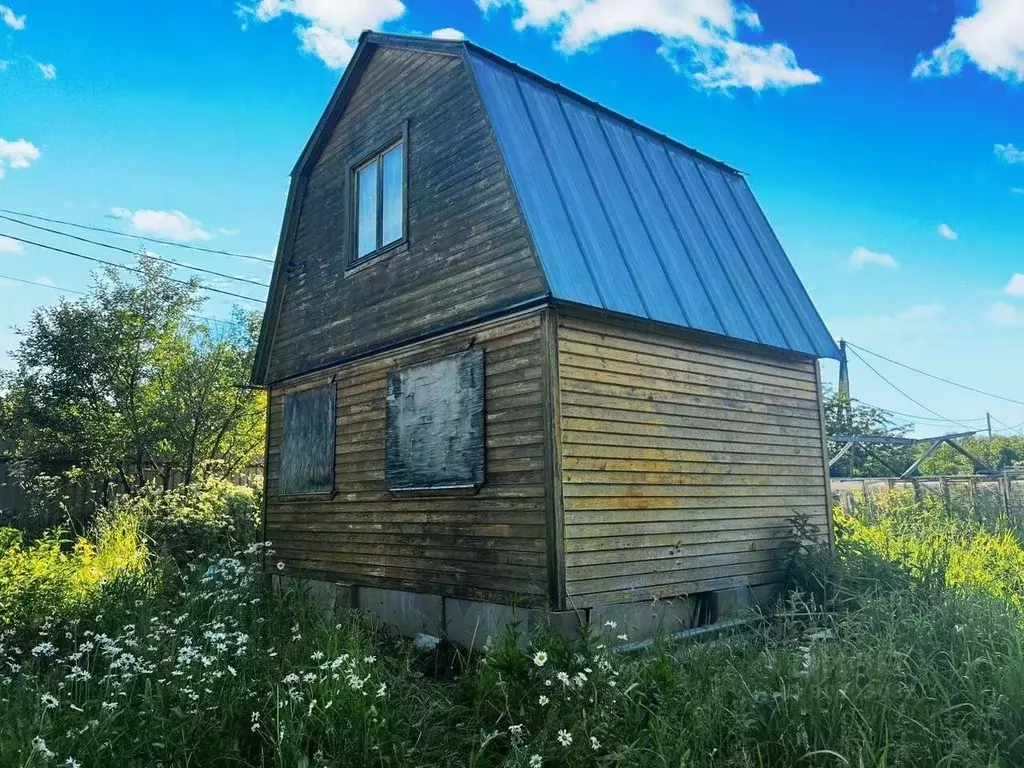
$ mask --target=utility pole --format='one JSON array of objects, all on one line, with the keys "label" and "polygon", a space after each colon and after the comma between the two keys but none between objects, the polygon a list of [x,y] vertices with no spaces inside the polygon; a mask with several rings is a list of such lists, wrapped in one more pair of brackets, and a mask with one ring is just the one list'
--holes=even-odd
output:
[{"label": "utility pole", "polygon": [[839,394],[848,400],[850,395],[848,363],[846,348],[847,345],[844,339],[839,340],[840,357],[839,380]]},{"label": "utility pole", "polygon": [[992,422],[990,413],[986,413],[987,421],[987,428],[988,436],[990,439],[993,437],[992,428]]}]

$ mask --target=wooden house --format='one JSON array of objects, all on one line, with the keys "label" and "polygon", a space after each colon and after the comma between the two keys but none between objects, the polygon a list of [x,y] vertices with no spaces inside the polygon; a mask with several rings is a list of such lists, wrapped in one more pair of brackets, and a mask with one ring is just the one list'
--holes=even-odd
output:
[{"label": "wooden house", "polygon": [[294,170],[253,379],[269,390],[265,524],[274,573],[311,580],[338,602],[374,610],[408,632],[446,632],[464,641],[497,629],[516,612],[597,620],[619,616],[641,627],[664,617],[685,626],[697,595],[742,599],[783,578],[782,556],[794,514],[803,513],[831,535],[818,358],[839,356],[834,343],[740,172],[472,44],[366,32]]}]

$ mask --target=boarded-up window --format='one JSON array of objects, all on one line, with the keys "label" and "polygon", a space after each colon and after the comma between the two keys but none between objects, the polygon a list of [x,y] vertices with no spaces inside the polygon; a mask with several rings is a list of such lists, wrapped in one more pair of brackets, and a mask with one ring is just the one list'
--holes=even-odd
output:
[{"label": "boarded-up window", "polygon": [[284,395],[283,408],[284,416],[279,488],[280,494],[330,493],[334,490],[335,410],[336,388],[333,384]]},{"label": "boarded-up window", "polygon": [[386,425],[386,472],[388,489],[395,490],[466,488],[482,485],[484,478],[484,354],[482,349],[476,348],[426,363],[390,372],[387,379]]}]

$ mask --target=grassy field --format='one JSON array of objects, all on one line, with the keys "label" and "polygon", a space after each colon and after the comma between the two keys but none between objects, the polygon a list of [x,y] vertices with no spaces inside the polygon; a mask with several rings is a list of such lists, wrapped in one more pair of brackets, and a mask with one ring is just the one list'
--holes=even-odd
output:
[{"label": "grassy field", "polygon": [[623,630],[613,626],[573,644],[540,630],[519,646],[512,636],[493,639],[485,653],[471,654],[446,646],[424,654],[357,612],[327,617],[300,591],[273,593],[260,575],[259,559],[272,544],[254,543],[256,499],[247,491],[215,483],[165,498],[155,496],[122,504],[101,517],[89,537],[70,543],[59,533],[27,543],[14,531],[0,531],[0,766],[156,767],[163,766],[605,766],[1024,766],[1024,550],[1015,533],[948,518],[933,506],[894,495],[868,521],[839,517],[838,559],[811,552],[795,561],[793,593],[776,614],[763,617],[748,631],[701,643],[658,642],[648,651],[632,655],[610,652],[605,643]]}]

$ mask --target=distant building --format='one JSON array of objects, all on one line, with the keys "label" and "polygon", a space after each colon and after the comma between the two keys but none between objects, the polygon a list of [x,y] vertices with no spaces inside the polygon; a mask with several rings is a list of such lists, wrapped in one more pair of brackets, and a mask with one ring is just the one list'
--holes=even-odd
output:
[{"label": "distant building", "polygon": [[366,33],[294,171],[253,381],[270,389],[265,527],[286,576],[308,579],[339,603],[372,609],[409,634],[422,631],[477,643],[509,620],[550,612],[555,620],[625,621],[642,637],[663,617],[669,630],[691,623],[699,596],[712,608],[766,593],[784,578],[782,557],[793,514],[803,512],[831,536],[818,359],[839,353],[741,173],[469,43]]}]

